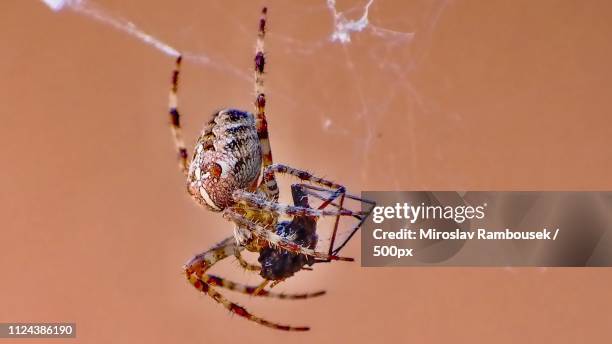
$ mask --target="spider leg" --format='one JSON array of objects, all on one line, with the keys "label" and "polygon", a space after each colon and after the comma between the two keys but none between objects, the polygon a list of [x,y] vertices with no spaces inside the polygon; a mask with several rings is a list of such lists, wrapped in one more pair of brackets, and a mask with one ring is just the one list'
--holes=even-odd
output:
[{"label": "spider leg", "polygon": [[210,285],[225,288],[237,292],[253,296],[267,297],[291,300],[304,299],[316,297],[324,295],[326,292],[323,290],[310,293],[299,293],[293,294],[275,293],[262,289],[257,295],[255,292],[258,287],[256,286],[251,286],[238,283],[213,275],[203,275],[202,281]]},{"label": "spider leg", "polygon": [[[267,182],[273,178],[275,173],[289,174],[298,178],[303,181],[307,181],[321,185],[333,189],[333,193],[319,206],[318,210],[323,211],[324,208],[338,197],[340,197],[339,206],[337,212],[329,249],[329,256],[336,255],[332,253],[339,223],[339,216],[343,215],[354,216],[358,216],[365,215],[364,220],[367,215],[360,213],[355,213],[345,209],[342,207],[345,197],[346,191],[345,187],[328,180],[315,176],[306,171],[300,170],[285,165],[275,164],[265,168],[262,179],[262,183]],[[349,238],[353,236],[357,229],[355,229]],[[346,243],[345,241],[342,245],[343,247]]]},{"label": "spider leg", "polygon": [[[330,244],[330,254],[337,254],[348,242],[353,237],[357,230],[361,227],[376,205],[374,201],[369,200],[360,198],[354,195],[346,193],[345,197],[359,202],[367,204],[368,209],[358,215],[352,216],[360,221],[352,228],[350,233],[347,237],[337,248],[333,249],[333,243],[335,236],[335,234],[332,238],[332,242]],[[309,195],[313,196],[321,200],[325,200],[330,199],[320,195],[316,192],[310,191],[308,190],[314,190],[322,192],[333,193],[333,190],[330,190],[307,184],[300,184],[304,189],[308,189],[304,191]],[[336,208],[343,209],[342,205],[331,202],[330,204]]]},{"label": "spider leg", "polygon": [[308,207],[295,206],[282,204],[267,199],[257,194],[242,190],[236,190],[233,194],[234,199],[236,202],[243,201],[249,205],[265,211],[292,216],[307,216],[311,217],[332,216],[361,216],[367,214],[364,212],[356,212],[346,209],[333,210],[315,209]]},{"label": "spider leg", "polygon": [[[332,190],[322,189],[330,193],[330,194],[327,198],[321,197],[323,201],[321,205],[317,209],[320,210],[325,209],[328,205],[333,203],[336,198],[340,197],[339,203],[337,207],[340,212],[349,210],[344,209],[343,206],[346,194],[346,191],[344,187],[340,186],[340,187],[333,191]],[[340,214],[335,216],[334,225],[332,233],[328,251],[328,255],[332,256],[332,253],[340,219]],[[296,190],[298,195],[304,195],[308,199],[308,185],[304,183],[298,184],[292,184],[292,190]],[[299,200],[294,199],[294,203],[302,205],[308,205],[308,201],[306,198],[306,203]],[[331,260],[318,260],[318,262],[328,262]],[[355,214],[354,216],[359,216]]]},{"label": "spider leg", "polygon": [[[271,322],[256,316],[250,313],[244,308],[235,303],[231,302],[213,288],[213,283],[210,282],[210,276],[205,277],[204,273],[217,262],[233,254],[236,249],[241,249],[236,244],[234,237],[229,237],[211,249],[194,257],[186,264],[185,269],[186,276],[189,282],[198,290],[208,295],[216,301],[221,304],[232,313],[246,318],[247,319],[268,327],[280,330],[293,331],[307,331],[310,327],[294,327]],[[207,278],[209,282],[206,282]]]},{"label": "spider leg", "polygon": [[[333,193],[333,190],[327,189],[309,184],[304,183],[294,184],[294,185],[298,185],[303,188],[305,193],[318,199],[324,201],[330,198],[323,196],[317,192]],[[362,199],[356,196],[346,193],[346,198],[362,202],[375,204],[375,202]],[[340,208],[338,204],[332,201],[328,204],[336,208]],[[360,219],[356,215],[355,218]],[[341,208],[344,209],[346,208]]]},{"label": "spider leg", "polygon": [[[246,294],[254,296],[266,296],[283,299],[304,299],[319,296],[325,294],[325,291],[319,291],[311,293],[295,294],[284,294],[270,293],[262,288],[256,293],[258,287],[246,286],[216,276],[210,275],[210,277],[216,279],[210,281],[215,285]],[[236,250],[234,254],[240,264],[245,270],[252,271],[261,271],[261,266],[249,263],[241,256],[240,250]],[[273,286],[277,284],[281,281],[277,281],[273,282]],[[303,268],[307,270],[313,270],[310,268]],[[218,281],[218,283],[214,282]]]},{"label": "spider leg", "polygon": [[321,259],[339,260],[346,261],[353,261],[353,258],[335,256],[331,256],[327,254],[303,247],[272,232],[258,224],[245,218],[240,214],[231,208],[226,208],[223,213],[223,216],[238,225],[249,230],[252,234],[274,246],[278,246],[280,248],[293,253],[306,255]]},{"label": "spider leg", "polygon": [[264,279],[264,281],[258,286],[256,288],[253,294],[253,295],[258,296],[261,292],[261,291],[265,289],[265,287],[269,284],[270,280],[268,279]]},{"label": "spider leg", "polygon": [[261,266],[249,263],[243,258],[239,250],[236,250],[234,254],[237,259],[239,263],[244,269],[248,271],[252,271],[256,272],[261,270]]},{"label": "spider leg", "polygon": [[[262,167],[265,169],[273,163],[272,153],[269,138],[268,128],[265,113],[266,99],[264,91],[264,72],[266,61],[264,46],[267,20],[267,9],[265,6],[261,12],[261,17],[259,23],[254,62],[255,82],[255,92],[256,126],[263,159]],[[279,195],[278,186],[275,179],[271,178],[267,183],[260,183],[260,189],[271,199],[277,200]]]},{"label": "spider leg", "polygon": [[315,176],[310,173],[306,171],[297,169],[286,165],[280,164],[272,164],[264,169],[263,180],[267,181],[272,179],[276,173],[284,174],[288,174],[296,177],[304,181],[308,181],[317,184],[322,185],[335,190],[343,189],[344,187],[332,181],[328,180]]},{"label": "spider leg", "polygon": [[180,68],[182,57],[179,55],[176,60],[175,68],[173,72],[171,88],[169,94],[169,113],[172,133],[179,160],[179,168],[186,176],[188,172],[188,163],[187,159],[188,153],[182,136],[182,132],[180,122],[180,115],[178,109],[178,98],[177,94]]}]

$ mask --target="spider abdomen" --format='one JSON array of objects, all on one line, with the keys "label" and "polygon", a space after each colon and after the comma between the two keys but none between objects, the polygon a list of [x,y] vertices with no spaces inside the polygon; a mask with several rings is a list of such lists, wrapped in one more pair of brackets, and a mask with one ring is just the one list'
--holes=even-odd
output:
[{"label": "spider abdomen", "polygon": [[213,115],[212,120],[207,123],[197,142],[194,155],[190,164],[187,184],[189,193],[199,203],[214,211],[220,211],[234,204],[232,196],[233,191],[240,189],[251,190],[256,184],[261,169],[262,157],[254,115],[248,112],[232,109],[224,109]]}]

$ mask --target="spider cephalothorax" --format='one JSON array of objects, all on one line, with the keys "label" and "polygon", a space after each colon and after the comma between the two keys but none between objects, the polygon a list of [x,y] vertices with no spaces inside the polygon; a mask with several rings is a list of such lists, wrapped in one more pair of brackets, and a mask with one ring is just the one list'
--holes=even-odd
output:
[{"label": "spider cephalothorax", "polygon": [[[365,220],[373,208],[374,203],[346,193],[344,187],[328,180],[314,176],[307,172],[283,165],[273,164],[265,113],[266,99],[263,89],[263,75],[265,66],[264,41],[267,11],[264,7],[260,21],[254,62],[255,80],[255,113],[232,109],[225,109],[215,113],[198,138],[192,158],[188,161],[188,153],[181,136],[180,117],[177,105],[177,92],[181,58],[177,58],[169,100],[169,113],[181,169],[187,178],[187,189],[196,202],[213,211],[222,212],[223,216],[235,224],[234,234],[207,251],[193,257],[184,267],[185,276],[195,288],[208,295],[233,313],[271,328],[294,331],[305,331],[308,327],[295,327],[273,323],[253,315],[240,306],[228,300],[216,290],[217,286],[256,296],[263,296],[290,299],[302,299],[322,295],[323,292],[300,294],[275,294],[265,289],[268,281],[275,281],[273,285],[316,263],[352,259],[336,256]],[[246,286],[206,273],[213,265],[230,256],[235,256],[243,268],[260,273],[265,281],[258,287]],[[328,252],[317,252],[317,219],[322,216],[336,217]],[[292,184],[293,205],[285,205],[278,202],[279,192],[275,174],[287,174],[299,179],[300,183]],[[350,235],[339,245],[334,245],[340,216],[348,216],[358,220]],[[345,198],[367,203],[370,208],[363,212],[350,211],[343,206]],[[249,263],[241,256],[241,251],[246,250],[258,253],[261,266]],[[317,208],[312,208],[307,200],[311,196],[322,202]],[[290,220],[279,220],[281,215],[290,217]]]}]

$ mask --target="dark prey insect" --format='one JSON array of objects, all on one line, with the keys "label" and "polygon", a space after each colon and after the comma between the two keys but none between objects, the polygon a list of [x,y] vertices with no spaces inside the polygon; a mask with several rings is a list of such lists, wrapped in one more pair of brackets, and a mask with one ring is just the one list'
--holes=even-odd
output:
[{"label": "dark prey insect", "polygon": [[[276,294],[265,289],[268,282],[273,281],[272,286],[303,269],[307,269],[315,263],[337,260],[350,261],[354,259],[337,256],[339,252],[366,219],[374,206],[373,202],[361,199],[347,193],[344,187],[333,182],[285,165],[273,164],[265,113],[266,97],[263,91],[263,79],[265,63],[264,42],[267,9],[263,8],[259,25],[254,62],[255,80],[255,114],[235,109],[226,109],[216,112],[205,126],[195,146],[195,150],[190,161],[182,138],[177,101],[177,93],[181,56],[176,60],[169,100],[169,113],[181,171],[187,176],[187,190],[196,202],[213,211],[222,213],[224,217],[234,223],[234,234],[210,249],[192,258],[184,267],[186,278],[195,288],[208,295],[233,313],[268,327],[291,331],[306,331],[309,327],[295,327],[274,323],[253,315],[242,307],[230,301],[218,292],[215,287],[221,287],[251,295],[292,299],[303,299],[321,295],[325,292],[298,294]],[[223,259],[234,255],[244,269],[258,272],[265,280],[257,287],[243,285],[207,273],[212,266]],[[317,219],[323,216],[336,217],[328,252],[317,252]],[[292,186],[293,206],[278,203],[279,192],[276,180],[276,174],[288,174],[301,180]],[[358,219],[349,236],[336,246],[335,242],[340,216]],[[346,198],[365,203],[370,207],[367,211],[352,211],[343,207]],[[259,254],[259,265],[249,263],[240,254],[245,249]],[[312,208],[309,203],[310,196],[321,201],[318,207]],[[281,221],[279,216],[288,216],[291,220]]]}]

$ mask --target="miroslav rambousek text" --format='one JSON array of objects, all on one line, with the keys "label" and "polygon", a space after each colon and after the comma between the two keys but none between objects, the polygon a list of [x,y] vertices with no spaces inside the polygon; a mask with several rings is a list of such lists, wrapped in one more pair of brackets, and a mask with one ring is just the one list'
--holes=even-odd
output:
[{"label": "miroslav rambousek text", "polygon": [[378,228],[372,232],[373,238],[377,240],[475,240],[473,239],[482,240],[555,240],[559,232],[559,229],[551,230],[544,228],[540,230],[528,231],[513,231],[507,228],[502,231],[498,231],[479,228],[472,231],[464,231],[457,229],[450,231],[440,231],[434,228],[422,229],[402,229],[395,231],[388,231]]}]

